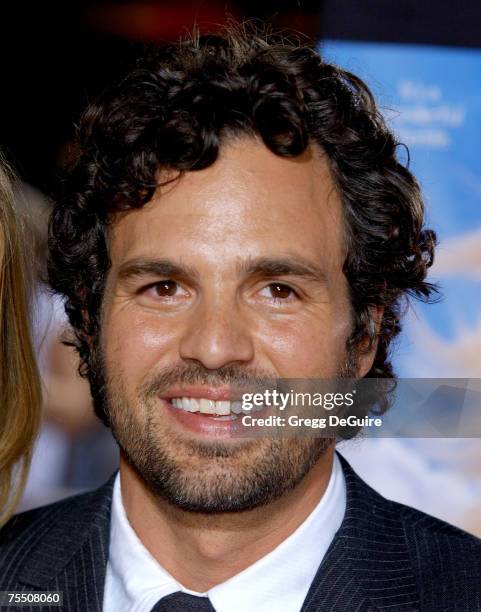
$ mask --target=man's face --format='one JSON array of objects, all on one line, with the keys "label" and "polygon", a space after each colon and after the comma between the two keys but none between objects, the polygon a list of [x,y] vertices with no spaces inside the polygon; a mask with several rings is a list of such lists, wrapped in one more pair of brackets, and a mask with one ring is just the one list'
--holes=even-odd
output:
[{"label": "man's face", "polygon": [[346,342],[352,326],[347,282],[341,270],[345,257],[340,204],[326,161],[318,150],[312,149],[296,159],[279,158],[254,139],[243,139],[223,148],[217,162],[205,170],[188,173],[160,189],[145,207],[122,214],[114,223],[109,236],[110,269],[104,298],[99,362],[106,382],[106,400],[113,431],[126,457],[153,491],[184,509],[203,511],[240,510],[270,501],[296,485],[325,451],[328,441],[320,439],[244,439],[230,435],[234,422],[229,415],[219,416],[189,412],[197,405],[214,407],[203,400],[223,400],[216,408],[227,412],[230,384],[270,378],[330,378],[345,372]]}]

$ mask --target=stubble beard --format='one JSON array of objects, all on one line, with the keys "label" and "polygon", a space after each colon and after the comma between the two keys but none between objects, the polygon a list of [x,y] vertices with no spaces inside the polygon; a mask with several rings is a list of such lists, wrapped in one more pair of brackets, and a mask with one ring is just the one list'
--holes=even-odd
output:
[{"label": "stubble beard", "polygon": [[[239,440],[234,444],[217,440],[198,441],[173,431],[165,424],[158,398],[159,391],[179,383],[207,383],[211,385],[256,383],[273,377],[260,372],[249,372],[236,366],[228,366],[219,370],[214,374],[207,374],[200,364],[192,364],[164,370],[145,381],[137,391],[133,400],[129,398],[120,369],[115,376],[107,373],[101,353],[97,350],[95,362],[97,385],[94,394],[95,403],[107,416],[113,434],[126,460],[152,493],[175,507],[189,512],[206,513],[240,512],[269,504],[295,488],[334,443],[334,439],[322,437],[304,437],[262,438]],[[355,364],[351,358],[338,368],[340,377],[350,377]]]}]

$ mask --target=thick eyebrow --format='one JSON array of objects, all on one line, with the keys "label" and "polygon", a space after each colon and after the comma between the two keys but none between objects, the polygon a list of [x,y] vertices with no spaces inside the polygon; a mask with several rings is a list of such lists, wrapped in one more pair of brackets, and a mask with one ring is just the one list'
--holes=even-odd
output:
[{"label": "thick eyebrow", "polygon": [[[280,276],[295,276],[319,282],[327,282],[327,277],[322,268],[304,260],[295,257],[273,258],[261,258],[249,259],[239,264],[239,273],[250,276],[260,276],[266,278],[272,278]],[[197,280],[200,276],[196,270],[188,266],[174,262],[168,259],[150,259],[140,258],[127,261],[120,266],[118,273],[119,281],[127,281],[137,277],[150,276]]]},{"label": "thick eyebrow", "polygon": [[296,276],[315,281],[322,282],[327,282],[327,276],[323,269],[310,262],[294,257],[286,257],[282,258],[260,258],[252,259],[242,264],[242,268],[248,275],[268,277],[285,276]]},{"label": "thick eyebrow", "polygon": [[118,273],[119,280],[124,281],[137,277],[152,276],[185,279],[193,279],[198,278],[198,274],[194,269],[182,264],[179,264],[167,259],[146,259],[142,258],[125,261],[120,267]]}]

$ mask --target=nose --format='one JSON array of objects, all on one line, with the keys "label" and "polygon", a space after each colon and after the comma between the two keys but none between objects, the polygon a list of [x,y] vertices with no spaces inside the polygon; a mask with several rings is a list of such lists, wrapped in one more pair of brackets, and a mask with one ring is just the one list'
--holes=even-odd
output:
[{"label": "nose", "polygon": [[254,345],[247,324],[233,306],[221,305],[213,305],[209,306],[205,304],[200,309],[193,313],[180,342],[180,357],[185,360],[195,360],[203,364],[206,369],[217,369],[233,363],[250,363],[254,356]]}]

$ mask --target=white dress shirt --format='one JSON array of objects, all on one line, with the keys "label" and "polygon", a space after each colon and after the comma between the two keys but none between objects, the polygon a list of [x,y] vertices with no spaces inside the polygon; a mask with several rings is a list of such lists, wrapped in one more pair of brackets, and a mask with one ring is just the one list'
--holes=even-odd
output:
[{"label": "white dress shirt", "polygon": [[238,574],[204,593],[199,593],[186,589],[160,565],[143,545],[128,521],[122,501],[120,479],[117,474],[113,493],[109,553],[104,594],[103,612],[127,611],[132,612],[150,612],[152,608],[161,598],[178,591],[183,591],[190,594],[208,596],[216,612],[245,612],[251,610],[258,612],[296,612],[300,610],[314,577],[325,554],[343,520],[346,504],[346,491],[343,470],[336,454],[329,484],[320,502],[302,524],[285,540],[272,551]]}]

